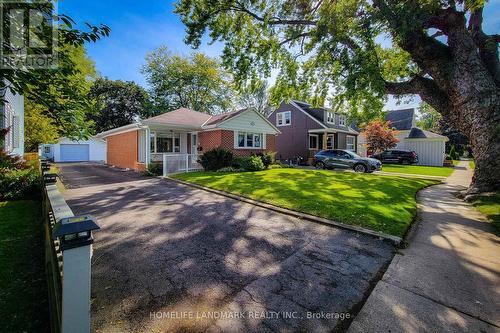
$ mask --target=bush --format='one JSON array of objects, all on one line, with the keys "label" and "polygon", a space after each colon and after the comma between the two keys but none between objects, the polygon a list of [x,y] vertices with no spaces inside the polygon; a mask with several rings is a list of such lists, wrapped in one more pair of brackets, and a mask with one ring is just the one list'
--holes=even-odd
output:
[{"label": "bush", "polygon": [[450,154],[450,157],[454,160],[459,160],[459,156],[456,150],[455,145],[452,145],[450,151],[449,156]]},{"label": "bush", "polygon": [[237,168],[243,169],[247,171],[260,171],[265,169],[264,163],[263,163],[261,158],[258,156],[252,156],[248,157],[238,157],[236,158],[236,162],[234,166]]},{"label": "bush", "polygon": [[267,152],[263,153],[256,154],[258,155],[256,156],[260,157],[266,169],[273,163],[274,159],[274,154],[272,153]]},{"label": "bush", "polygon": [[206,152],[202,155],[200,159],[200,163],[205,171],[216,171],[223,168],[232,166],[233,162],[233,156],[232,152],[222,148],[216,148]]},{"label": "bush", "polygon": [[40,172],[36,169],[0,169],[0,200],[34,199],[39,198],[41,191],[41,183]]},{"label": "bush", "polygon": [[16,155],[10,155],[2,149],[0,149],[0,169],[29,169],[30,165],[24,160],[20,157]]},{"label": "bush", "polygon": [[163,167],[162,163],[150,163],[148,166],[147,170],[143,173],[147,176],[159,176],[163,175]]}]

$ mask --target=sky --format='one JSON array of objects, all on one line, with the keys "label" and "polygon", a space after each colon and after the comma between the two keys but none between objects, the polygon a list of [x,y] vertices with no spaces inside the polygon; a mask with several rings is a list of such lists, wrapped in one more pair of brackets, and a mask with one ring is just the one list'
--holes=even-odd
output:
[{"label": "sky", "polygon": [[[111,79],[133,81],[147,88],[144,76],[140,73],[141,66],[145,64],[145,57],[147,53],[165,44],[173,52],[188,55],[193,49],[184,43],[185,28],[177,15],[173,13],[174,1],[164,0],[59,0],[58,5],[58,12],[71,16],[80,25],[86,22],[96,25],[102,22],[111,28],[110,36],[102,39],[95,43],[86,44],[88,55],[93,59],[100,74]],[[490,0],[484,11],[485,33],[500,33],[500,0]],[[222,50],[222,44],[218,43],[209,46],[207,40],[201,45],[200,50],[209,56],[216,57],[220,55]],[[405,105],[398,105],[391,98],[385,108],[394,109],[417,106],[419,102],[418,98]]]}]

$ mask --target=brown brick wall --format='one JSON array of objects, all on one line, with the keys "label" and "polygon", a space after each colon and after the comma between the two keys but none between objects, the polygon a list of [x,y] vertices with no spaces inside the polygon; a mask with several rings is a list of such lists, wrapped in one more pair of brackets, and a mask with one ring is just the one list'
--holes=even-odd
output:
[{"label": "brown brick wall", "polygon": [[116,166],[122,168],[127,168],[140,171],[145,169],[144,163],[138,163],[137,159],[138,155],[138,131],[131,131],[129,132],[113,135],[106,138],[107,142],[107,164]]},{"label": "brown brick wall", "polygon": [[221,147],[227,149],[231,151],[236,155],[243,156],[248,156],[252,154],[262,153],[263,151],[267,151],[272,152],[276,151],[276,135],[266,135],[266,149],[234,149],[234,132],[229,130],[214,130],[212,131],[199,132],[199,140],[200,144],[203,149],[202,153],[217,147]]}]

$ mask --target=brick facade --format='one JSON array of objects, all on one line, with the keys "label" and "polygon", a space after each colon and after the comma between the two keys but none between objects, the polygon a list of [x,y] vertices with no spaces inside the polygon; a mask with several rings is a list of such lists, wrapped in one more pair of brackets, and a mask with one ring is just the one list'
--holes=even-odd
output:
[{"label": "brick facade", "polygon": [[138,131],[132,131],[109,136],[106,138],[107,144],[107,164],[123,168],[127,168],[139,171],[145,170],[145,165],[138,162]]},{"label": "brick facade", "polygon": [[210,131],[199,132],[199,141],[202,148],[202,152],[208,151],[217,147],[221,147],[231,151],[236,155],[243,156],[248,156],[254,154],[261,153],[265,151],[270,152],[276,151],[276,135],[266,134],[266,149],[234,149],[234,132],[230,130],[214,130]]}]

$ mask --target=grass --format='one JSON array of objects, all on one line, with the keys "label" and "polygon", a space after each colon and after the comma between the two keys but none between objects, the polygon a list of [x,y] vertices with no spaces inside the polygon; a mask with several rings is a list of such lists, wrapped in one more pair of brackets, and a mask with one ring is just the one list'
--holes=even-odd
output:
[{"label": "grass", "polygon": [[453,166],[458,166],[460,162],[460,160],[452,160]]},{"label": "grass", "polygon": [[489,195],[485,195],[481,196],[473,201],[472,204],[475,208],[485,215],[486,215],[496,229],[500,232],[500,192]]},{"label": "grass", "polygon": [[49,332],[49,322],[46,279],[45,280],[44,261],[43,230],[41,223],[41,207],[39,201],[12,201],[8,202],[0,202],[0,319],[0,332]]},{"label": "grass", "polygon": [[469,162],[469,166],[473,171],[475,168],[475,162],[474,160],[470,160]]},{"label": "grass", "polygon": [[177,174],[175,178],[196,183],[201,185],[247,197],[253,199],[294,210],[334,220],[348,224],[356,225],[397,236],[403,236],[414,218],[416,211],[415,195],[418,190],[426,186],[437,183],[433,180],[340,172],[321,170],[287,169],[274,169],[260,172],[230,173],[200,172]]},{"label": "grass", "polygon": [[387,164],[383,164],[382,171],[387,172],[391,172],[409,174],[446,177],[450,176],[454,169],[450,167],[441,167],[427,166],[409,165]]}]

